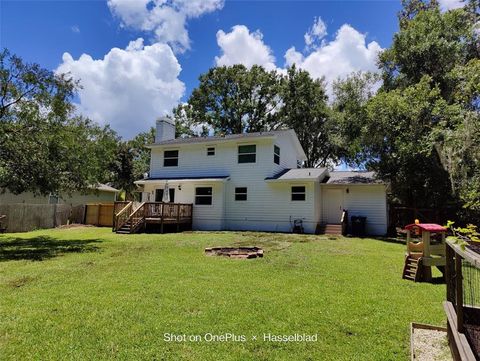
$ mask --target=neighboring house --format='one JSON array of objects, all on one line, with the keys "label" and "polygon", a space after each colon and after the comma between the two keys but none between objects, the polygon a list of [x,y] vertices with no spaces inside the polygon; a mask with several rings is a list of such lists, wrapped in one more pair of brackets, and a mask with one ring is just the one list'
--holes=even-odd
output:
[{"label": "neighboring house", "polygon": [[142,188],[142,202],[161,202],[166,183],[168,183],[170,201],[177,203],[193,203],[193,229],[204,230],[246,230],[290,232],[295,219],[302,219],[305,232],[314,233],[321,224],[339,224],[343,209],[347,209],[350,215],[367,216],[367,234],[384,235],[387,231],[387,215],[386,184],[376,181],[372,172],[344,172],[330,171],[325,168],[297,168],[307,158],[294,131],[287,130],[209,137],[174,139],[175,127],[168,120],[160,119],[157,123],[156,143],[151,146],[151,162],[149,176],[135,183]]},{"label": "neighboring house", "polygon": [[112,203],[116,200],[119,190],[105,184],[97,184],[99,185],[89,187],[92,190],[84,194],[80,192],[75,192],[70,196],[65,195],[63,196],[56,196],[52,195],[48,196],[37,196],[30,192],[26,192],[16,195],[8,191],[0,192],[0,204],[28,203],[29,204],[66,204],[74,206],[91,203]]}]

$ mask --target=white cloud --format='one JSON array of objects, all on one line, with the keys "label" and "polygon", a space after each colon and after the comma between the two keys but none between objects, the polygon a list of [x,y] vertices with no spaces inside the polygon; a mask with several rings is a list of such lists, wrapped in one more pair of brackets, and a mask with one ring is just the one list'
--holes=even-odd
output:
[{"label": "white cloud", "polygon": [[300,68],[306,70],[315,78],[319,78],[324,77],[329,85],[338,78],[342,78],[351,73],[357,71],[378,71],[376,63],[378,55],[382,49],[378,43],[374,41],[366,44],[366,35],[359,32],[348,24],[344,24],[337,32],[335,38],[329,42],[325,42],[314,51],[305,56],[293,47],[287,50],[285,54],[286,65],[291,67],[294,63]]},{"label": "white cloud", "polygon": [[322,19],[319,17],[318,18],[314,18],[314,23],[310,29],[304,34],[304,38],[307,49],[310,49],[315,48],[319,46],[317,43],[327,35],[327,29],[325,24]]},{"label": "white cloud", "polygon": [[72,27],[70,28],[73,33],[80,33],[80,29],[78,25],[72,25],[74,26],[70,26]]},{"label": "white cloud", "polygon": [[156,118],[169,112],[179,101],[185,90],[184,83],[178,79],[181,68],[169,45],[158,43],[145,47],[141,38],[131,42],[126,49],[113,48],[101,59],[93,59],[90,55],[84,54],[76,60],[68,53],[63,54],[63,63],[57,68],[56,73],[70,73],[73,78],[79,80],[83,88],[79,92],[80,103],[77,107],[81,113],[103,124],[110,124],[120,135],[129,138],[153,125]]},{"label": "white cloud", "polygon": [[464,1],[460,0],[439,0],[439,4],[442,11],[446,11],[463,7],[466,3]]},{"label": "white cloud", "polygon": [[[286,67],[296,64],[296,66],[309,72],[313,78],[325,77],[329,94],[332,82],[338,78],[342,78],[355,71],[379,71],[376,64],[378,55],[382,49],[378,43],[374,41],[366,44],[366,35],[361,33],[348,24],[344,24],[337,32],[334,39],[330,41],[323,40],[317,46],[311,47],[326,35],[326,28],[321,18],[316,18],[313,25],[306,34],[306,47],[312,50],[306,53],[299,52],[293,47],[289,48],[284,55]],[[216,66],[240,64],[250,67],[254,64],[261,65],[270,70],[275,69],[284,74],[286,69],[275,66],[275,58],[269,46],[264,43],[261,31],[251,32],[245,25],[238,25],[233,27],[231,32],[226,33],[220,29],[217,33],[217,42],[222,52],[221,57],[215,57]]]},{"label": "white cloud", "polygon": [[112,13],[120,18],[124,26],[148,32],[152,32],[158,42],[167,43],[171,45],[174,49],[181,52],[190,48],[190,40],[186,26],[187,19],[199,17],[204,14],[209,13],[222,8],[224,4],[224,0],[108,0],[108,5]]},{"label": "white cloud", "polygon": [[236,64],[242,64],[249,68],[253,65],[260,65],[269,70],[276,69],[274,56],[272,54],[272,50],[264,43],[261,31],[250,32],[246,26],[242,25],[237,25],[232,28],[231,32],[227,33],[220,29],[216,34],[217,42],[222,52],[221,57],[215,57],[216,66],[228,66]]}]

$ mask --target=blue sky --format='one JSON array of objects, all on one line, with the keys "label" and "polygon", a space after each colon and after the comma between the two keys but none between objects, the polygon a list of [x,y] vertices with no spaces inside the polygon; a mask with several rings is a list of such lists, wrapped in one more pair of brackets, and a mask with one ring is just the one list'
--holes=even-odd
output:
[{"label": "blue sky", "polygon": [[[388,47],[398,27],[396,14],[400,9],[399,1],[269,1],[173,0],[152,2],[137,0],[133,4],[130,0],[90,1],[4,1],[0,1],[0,44],[29,62],[36,62],[51,70],[68,71],[82,82],[83,88],[77,99],[79,111],[102,123],[108,123],[127,139],[152,125],[156,117],[166,113],[176,104],[187,99],[191,91],[198,83],[198,76],[213,66],[243,63],[247,66],[258,64],[280,71],[293,62],[310,72],[313,77],[325,76],[328,81],[345,75],[350,71],[375,69],[375,58],[380,49]],[[88,55],[80,60],[82,54]]]}]

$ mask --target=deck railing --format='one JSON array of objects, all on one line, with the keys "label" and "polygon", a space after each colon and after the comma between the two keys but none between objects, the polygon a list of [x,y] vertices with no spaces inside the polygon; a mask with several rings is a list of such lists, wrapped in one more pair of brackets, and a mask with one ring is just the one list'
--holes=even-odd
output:
[{"label": "deck railing", "polygon": [[174,203],[152,202],[146,202],[144,208],[145,206],[145,218],[162,218],[171,220],[178,219],[192,218],[192,210],[193,206],[192,204]]},{"label": "deck railing", "polygon": [[144,225],[145,217],[145,203],[140,203],[130,216],[130,223],[131,221],[130,232],[134,233],[136,229]]},{"label": "deck railing", "polygon": [[[128,222],[129,219],[132,212],[133,203],[128,201],[125,205],[125,202],[115,202],[114,207],[113,232],[119,229]],[[115,211],[118,209],[120,208],[119,212]]]},{"label": "deck railing", "polygon": [[478,291],[480,287],[480,255],[467,247],[463,248],[452,241],[447,241],[445,275],[447,287],[447,301],[443,303],[447,316],[447,321],[449,342],[453,355],[454,360],[476,360],[475,355],[480,355],[480,292]]},{"label": "deck railing", "polygon": [[161,224],[162,232],[163,232],[163,223],[176,223],[178,228],[181,223],[192,223],[193,204],[154,202],[146,202],[135,204],[135,207],[133,202],[124,203],[126,202],[115,202],[114,225],[113,230],[115,231],[119,229],[128,222],[130,221],[130,232],[132,233],[149,222]]}]

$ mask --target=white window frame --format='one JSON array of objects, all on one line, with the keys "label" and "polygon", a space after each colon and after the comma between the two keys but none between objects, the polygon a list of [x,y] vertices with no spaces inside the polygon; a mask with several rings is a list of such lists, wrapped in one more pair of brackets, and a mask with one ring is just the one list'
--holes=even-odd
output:
[{"label": "white window frame", "polygon": [[[281,150],[280,152],[280,147],[278,145],[274,144],[274,163],[278,165],[280,165],[281,157],[280,159]],[[278,164],[275,160],[277,156],[278,158]],[[278,154],[276,153],[276,149],[278,149]]]},{"label": "white window frame", "polygon": [[[250,144],[238,144],[237,147],[237,164],[253,164],[257,163],[257,156],[256,158],[257,152],[257,146],[258,145],[249,143]],[[240,162],[240,156],[243,155],[254,155],[255,157],[255,161],[253,162]],[[240,147],[244,147],[245,146],[253,146],[255,147],[255,151],[254,152],[246,153],[240,153]]]},{"label": "white window frame", "polygon": [[[248,187],[235,187],[234,192],[234,199],[235,201],[244,202],[248,200]],[[237,199],[237,195],[245,196],[245,199]],[[236,191],[239,189],[245,189],[245,191],[243,192]]]},{"label": "white window frame", "polygon": [[[299,184],[295,185],[291,185],[290,199],[291,202],[305,202],[307,199],[307,186],[302,184]],[[304,199],[300,200],[301,199],[295,199],[294,201],[293,197],[294,193],[296,195],[304,195]],[[303,187],[305,191],[301,192],[297,191],[295,193],[293,189],[295,187]]]},{"label": "white window frame", "polygon": [[[194,190],[195,188],[194,199],[194,205],[197,207],[213,207],[213,201],[214,191],[214,187],[211,185],[195,185]],[[199,188],[210,188],[211,190],[211,195],[197,195],[197,189]],[[197,197],[201,197],[205,198],[210,197],[211,199],[211,203],[209,204],[197,204]]]},{"label": "white window frame", "polygon": [[[206,153],[207,157],[215,157],[216,155],[216,147],[214,146],[207,146],[206,149]],[[212,150],[213,148],[213,154],[209,154],[209,151]]]},{"label": "white window frame", "polygon": [[[165,149],[163,152],[163,167],[169,167],[167,168],[174,167],[178,167],[179,165],[179,157],[180,153],[178,149]],[[175,165],[165,165],[165,162],[168,158],[168,160],[172,159],[176,159],[177,160],[177,164]],[[177,152],[177,156],[175,157],[166,157],[165,154],[167,152],[173,152],[171,151],[175,151]]]}]

